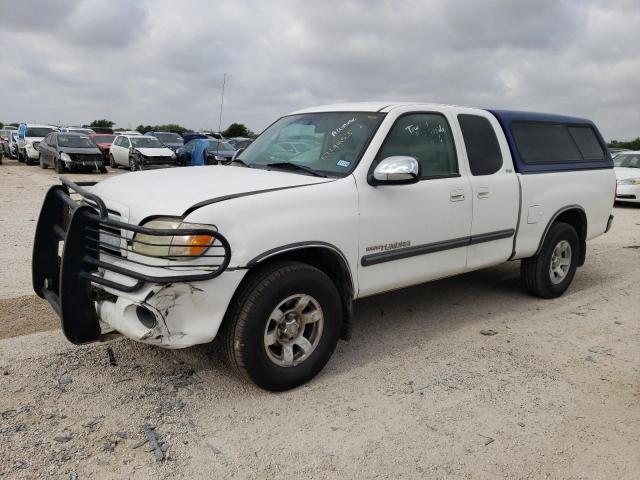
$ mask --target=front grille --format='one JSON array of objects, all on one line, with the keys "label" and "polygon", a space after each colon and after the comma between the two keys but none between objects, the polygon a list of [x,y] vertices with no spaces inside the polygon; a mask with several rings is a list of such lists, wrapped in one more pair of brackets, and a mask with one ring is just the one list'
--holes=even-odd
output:
[{"label": "front grille", "polygon": [[147,164],[169,164],[174,162],[174,161],[173,157],[167,156],[156,156],[154,157],[144,157],[144,162]]},{"label": "front grille", "polygon": [[71,157],[72,161],[81,162],[89,162],[102,161],[102,155],[98,154],[84,154],[72,153],[68,155]]}]

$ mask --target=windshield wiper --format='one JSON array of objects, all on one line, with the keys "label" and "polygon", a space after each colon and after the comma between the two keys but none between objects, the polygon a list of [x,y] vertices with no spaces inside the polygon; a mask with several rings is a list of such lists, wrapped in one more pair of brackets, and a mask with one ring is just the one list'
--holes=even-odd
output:
[{"label": "windshield wiper", "polygon": [[289,162],[276,162],[272,163],[269,163],[264,166],[286,169],[303,171],[319,177],[327,178],[327,176],[309,167],[295,163]]}]

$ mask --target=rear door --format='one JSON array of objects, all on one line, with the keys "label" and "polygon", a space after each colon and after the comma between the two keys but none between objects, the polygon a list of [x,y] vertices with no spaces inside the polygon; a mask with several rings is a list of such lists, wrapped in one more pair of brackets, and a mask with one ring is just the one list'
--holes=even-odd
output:
[{"label": "rear door", "polygon": [[470,243],[468,251],[467,269],[471,270],[504,262],[511,256],[513,249],[513,242],[519,214],[520,202],[519,184],[514,169],[508,145],[499,124],[491,113],[478,110],[462,109],[457,115],[459,134],[462,138],[463,150],[468,166],[472,192],[473,214]]}]

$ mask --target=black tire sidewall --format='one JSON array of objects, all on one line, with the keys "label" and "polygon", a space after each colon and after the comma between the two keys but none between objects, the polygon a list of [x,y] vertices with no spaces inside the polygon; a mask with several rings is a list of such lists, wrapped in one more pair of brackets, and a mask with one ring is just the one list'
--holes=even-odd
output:
[{"label": "black tire sidewall", "polygon": [[[236,328],[236,341],[240,341],[245,347],[240,353],[242,357],[241,361],[248,376],[260,387],[274,391],[278,391],[290,389],[309,381],[327,364],[338,342],[341,326],[341,302],[339,294],[333,282],[321,271],[309,266],[289,273],[280,281],[257,285],[258,290],[262,289],[254,302],[239,311],[239,321],[244,323],[239,339]],[[308,294],[318,301],[323,311],[324,319],[323,333],[317,347],[308,358],[299,365],[292,367],[282,367],[275,364],[269,359],[265,350],[263,339],[264,331],[269,315],[285,298],[296,294]]]},{"label": "black tire sidewall", "polygon": [[[540,277],[543,289],[547,291],[550,298],[558,297],[567,290],[573,279],[576,273],[580,247],[578,235],[573,227],[565,223],[558,223],[553,225],[548,234],[541,255],[540,267],[541,271],[537,272]],[[569,270],[563,281],[557,284],[552,283],[549,273],[549,269],[553,252],[555,248],[562,239],[568,241],[571,247],[571,262]]]}]

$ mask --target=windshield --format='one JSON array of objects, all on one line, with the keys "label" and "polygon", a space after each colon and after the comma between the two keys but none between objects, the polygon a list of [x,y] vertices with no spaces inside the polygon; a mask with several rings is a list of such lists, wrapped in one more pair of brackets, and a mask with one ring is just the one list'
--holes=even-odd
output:
[{"label": "windshield", "polygon": [[240,158],[246,165],[255,166],[287,162],[298,164],[323,173],[340,176],[348,174],[356,165],[366,146],[385,114],[364,112],[328,112],[294,115],[281,118],[267,129],[242,152]]},{"label": "windshield", "polygon": [[183,143],[182,137],[177,134],[171,133],[159,133],[155,134],[156,139],[157,137],[161,142],[166,143]]},{"label": "windshield", "polygon": [[207,146],[207,151],[211,152],[220,151],[235,151],[234,147],[228,143],[214,140],[212,140],[211,142],[210,140],[208,147]]},{"label": "windshield", "polygon": [[59,146],[63,147],[80,148],[95,148],[95,144],[94,144],[89,137],[82,136],[76,135],[58,135],[58,142]]},{"label": "windshield", "polygon": [[108,135],[105,135],[101,136],[96,136],[92,137],[94,142],[97,143],[106,143],[110,144],[114,142],[115,136]]},{"label": "windshield", "polygon": [[10,135],[10,131],[8,130],[0,130],[0,136],[4,138],[8,138]]},{"label": "windshield", "polygon": [[32,128],[27,128],[25,133],[25,137],[44,137],[48,135],[50,133],[54,131],[54,129],[52,128],[45,128],[47,127],[39,128],[34,127]]},{"label": "windshield", "polygon": [[148,137],[144,136],[136,137],[135,136],[130,138],[133,147],[140,148],[163,148],[163,146],[157,138],[153,137]]},{"label": "windshield", "polygon": [[636,168],[640,168],[640,152],[635,154],[618,154],[614,159],[614,166],[619,167]]}]

